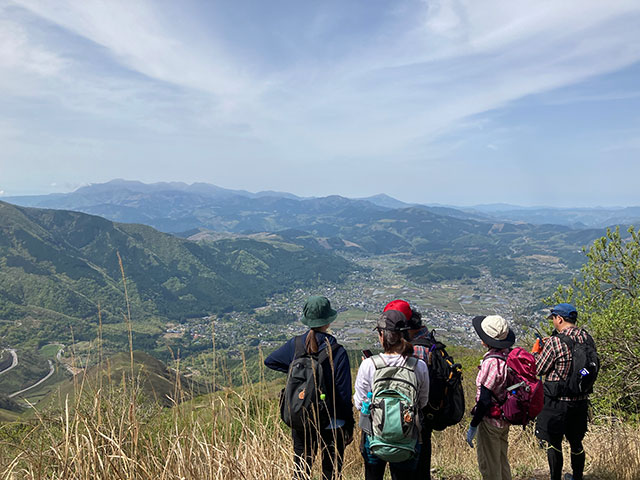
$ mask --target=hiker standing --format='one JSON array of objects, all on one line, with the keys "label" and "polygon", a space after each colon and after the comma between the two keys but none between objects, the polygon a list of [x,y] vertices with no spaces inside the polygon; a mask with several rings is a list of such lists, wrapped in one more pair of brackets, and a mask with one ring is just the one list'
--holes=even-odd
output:
[{"label": "hiker standing", "polygon": [[382,480],[388,462],[393,480],[403,480],[414,477],[417,468],[420,448],[420,411],[428,403],[429,389],[429,378],[426,364],[413,357],[413,346],[408,341],[409,326],[406,317],[400,311],[388,310],[380,316],[376,328],[384,353],[364,359],[358,370],[355,386],[354,403],[361,411],[362,440],[361,448],[365,469],[365,480]]},{"label": "hiker standing", "polygon": [[[428,351],[426,347],[422,345],[416,345],[416,341],[430,341],[430,332],[427,327],[422,325],[422,317],[419,311],[412,308],[408,302],[400,299],[397,299],[390,302],[385,306],[383,311],[394,310],[401,311],[407,320],[409,329],[409,336],[414,348],[413,356],[427,363]],[[426,422],[425,415],[421,415],[421,444],[415,479],[430,480],[431,476],[432,436],[432,427],[430,423]]]},{"label": "hiker standing", "polygon": [[[347,352],[327,331],[330,323],[338,316],[326,297],[312,296],[305,302],[301,322],[311,329],[305,334],[292,338],[266,358],[265,365],[269,368],[282,372],[289,372],[287,386],[283,391],[282,405],[287,405],[281,412],[283,418],[292,428],[295,470],[294,479],[305,479],[309,477],[314,457],[319,445],[322,457],[322,480],[340,479],[345,447],[352,441],[354,421],[351,397],[352,393],[351,371]],[[303,402],[310,400],[314,396],[311,406]]]},{"label": "hiker standing", "polygon": [[538,338],[534,345],[533,352],[536,357],[537,372],[539,376],[546,375],[544,387],[544,407],[538,418],[536,426],[536,436],[547,443],[547,454],[550,471],[551,480],[561,480],[563,465],[562,441],[565,436],[570,444],[570,454],[573,476],[566,474],[565,479],[582,480],[585,462],[585,454],[582,443],[587,430],[589,396],[599,369],[599,363],[593,339],[585,330],[576,326],[578,314],[574,306],[563,302],[553,308],[549,317],[552,321],[555,329],[554,335],[542,341]]},{"label": "hiker standing", "polygon": [[504,318],[497,315],[477,316],[472,320],[472,324],[483,344],[488,350],[481,362],[476,380],[476,405],[472,411],[473,417],[466,436],[467,442],[473,448],[473,439],[477,436],[477,455],[479,470],[484,480],[511,480],[512,476],[508,459],[508,437],[510,424],[496,414],[507,395],[507,382],[508,376],[506,359],[510,348],[515,343],[515,335]]},{"label": "hiker standing", "polygon": [[422,315],[407,302],[398,298],[390,302],[385,306],[384,311],[395,310],[402,312],[408,322],[410,340],[414,348],[413,356],[423,361],[427,364],[430,382],[429,389],[429,404],[421,411],[421,446],[417,469],[413,479],[418,480],[431,480],[432,434],[433,430],[443,430],[447,427],[459,423],[465,414],[464,397],[462,386],[462,374],[461,365],[456,363],[445,350],[446,346],[435,339],[435,333],[422,324]]}]

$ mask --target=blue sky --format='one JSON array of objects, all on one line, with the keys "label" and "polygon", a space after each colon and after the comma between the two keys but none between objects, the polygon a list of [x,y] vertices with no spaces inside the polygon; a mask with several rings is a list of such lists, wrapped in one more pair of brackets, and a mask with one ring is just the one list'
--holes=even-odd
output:
[{"label": "blue sky", "polygon": [[589,0],[377,1],[291,1],[29,0],[0,0],[0,195],[58,192],[117,178],[154,181],[208,182],[229,188],[288,191],[302,196],[339,194],[356,198],[383,192],[405,201],[464,205],[495,202],[561,206],[640,205],[640,17],[639,1]]}]

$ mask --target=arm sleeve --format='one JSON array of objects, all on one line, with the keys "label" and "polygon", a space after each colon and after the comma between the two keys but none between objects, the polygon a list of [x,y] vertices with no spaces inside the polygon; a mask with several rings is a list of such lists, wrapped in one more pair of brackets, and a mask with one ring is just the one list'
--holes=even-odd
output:
[{"label": "arm sleeve", "polygon": [[372,384],[373,372],[375,369],[371,358],[367,358],[361,363],[357,374],[355,383],[354,402],[356,408],[361,410],[362,403],[367,396],[367,393],[372,391]]},{"label": "arm sleeve", "polygon": [[483,385],[481,388],[480,396],[476,404],[475,408],[475,412],[471,422],[471,427],[477,427],[482,420],[486,415],[491,407],[492,397],[491,391]]},{"label": "arm sleeve", "polygon": [[295,337],[294,337],[269,355],[264,362],[265,366],[271,369],[285,373],[287,373],[294,356],[295,350]]},{"label": "arm sleeve", "polygon": [[561,341],[556,337],[551,337],[545,342],[542,350],[539,354],[535,355],[536,361],[537,376],[547,375],[552,369],[555,362],[555,355],[556,349],[554,344]]},{"label": "arm sleeve", "polygon": [[429,398],[430,382],[428,368],[425,362],[421,360],[419,360],[416,365],[416,375],[418,379],[419,383],[419,389],[418,393],[419,397],[419,406],[422,410],[428,403]]},{"label": "arm sleeve", "polygon": [[354,423],[352,396],[352,382],[350,364],[348,355],[345,349],[341,347],[337,352],[335,361],[336,369],[335,383],[336,385],[336,417],[345,420],[346,426],[352,427]]}]

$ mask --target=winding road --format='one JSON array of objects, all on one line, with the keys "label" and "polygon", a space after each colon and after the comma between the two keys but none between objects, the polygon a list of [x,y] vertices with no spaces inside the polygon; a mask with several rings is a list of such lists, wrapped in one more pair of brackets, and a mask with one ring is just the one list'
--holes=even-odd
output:
[{"label": "winding road", "polygon": [[49,373],[44,377],[34,384],[26,388],[14,393],[11,394],[7,397],[11,398],[15,397],[25,392],[34,388],[42,383],[48,379],[55,372],[55,368],[52,361],[48,359],[50,369]]},{"label": "winding road", "polygon": [[[13,393],[8,395],[9,399],[20,395],[38,386],[44,382],[48,379],[54,374],[55,370],[54,364],[52,360],[48,360],[49,366],[49,371],[47,375],[42,378],[32,385],[19,391]],[[13,349],[6,349],[4,350],[10,352],[13,358],[12,364],[7,368],[0,372],[0,376],[14,368],[18,365],[18,357],[16,351]],[[60,348],[55,358],[59,361],[65,345],[59,344]]]},{"label": "winding road", "polygon": [[12,355],[13,359],[12,364],[7,368],[1,371],[0,370],[0,375],[1,375],[9,371],[14,368],[18,365],[18,357],[16,351],[13,349],[7,349],[3,351],[7,351]]}]

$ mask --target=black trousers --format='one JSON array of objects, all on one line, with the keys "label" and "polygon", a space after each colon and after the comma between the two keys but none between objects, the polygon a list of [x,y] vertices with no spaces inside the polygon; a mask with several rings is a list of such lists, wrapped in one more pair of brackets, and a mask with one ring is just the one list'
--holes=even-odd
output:
[{"label": "black trousers", "polygon": [[323,429],[317,430],[315,427],[311,426],[304,430],[292,430],[292,438],[293,442],[295,470],[293,480],[307,479],[310,473],[314,458],[319,446],[321,451],[322,463],[322,480],[337,480],[341,478],[341,472],[344,455],[345,443],[344,432],[342,428],[334,429]]},{"label": "black trousers", "polygon": [[418,460],[418,465],[415,476],[415,480],[431,480],[431,474],[430,476],[431,468],[432,444],[432,429],[430,426],[423,424],[421,436],[422,442],[419,459]]},{"label": "black trousers", "polygon": [[[375,464],[365,463],[364,462],[365,472],[365,480],[383,480],[387,463],[388,462],[382,462]],[[393,463],[388,463],[392,480],[407,480],[414,475],[414,471],[406,470]]]},{"label": "black trousers", "polygon": [[551,480],[561,480],[563,467],[562,441],[565,437],[570,445],[572,474],[575,480],[582,480],[585,462],[585,454],[582,442],[587,431],[588,415],[588,400],[572,401],[564,401],[556,400],[545,397],[545,405],[537,420],[536,429],[536,435],[541,439],[547,441],[547,454]]},{"label": "black trousers", "polygon": [[365,480],[383,480],[386,468],[388,464],[392,480],[411,480],[422,477],[416,477],[418,467],[418,458],[413,458],[403,462],[388,462],[380,459],[371,453],[369,446],[369,437],[362,431],[360,450],[364,460]]}]

